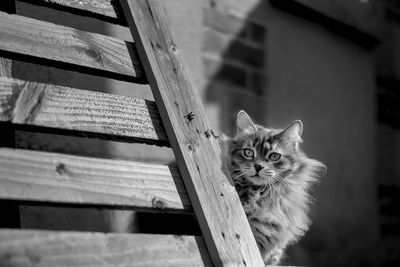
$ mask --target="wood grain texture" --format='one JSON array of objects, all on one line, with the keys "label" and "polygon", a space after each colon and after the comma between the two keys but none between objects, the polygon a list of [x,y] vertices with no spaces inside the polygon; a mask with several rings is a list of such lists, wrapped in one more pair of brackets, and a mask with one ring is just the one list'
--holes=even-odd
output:
[{"label": "wood grain texture", "polygon": [[86,11],[91,13],[98,14],[108,17],[117,19],[117,14],[115,6],[112,2],[116,2],[112,0],[53,0],[18,0],[21,1],[26,2],[34,4],[38,4],[57,7],[60,6],[78,10]]},{"label": "wood grain texture", "polygon": [[183,62],[181,52],[170,32],[165,12],[159,0],[122,0],[121,4],[133,36],[136,41],[139,54],[151,87],[181,173],[211,257],[215,266],[264,266],[249,225],[238,196],[220,159],[221,153],[217,140],[210,132],[210,127],[199,95],[191,79],[187,68]]},{"label": "wood grain texture", "polygon": [[56,66],[82,72],[125,80],[139,82],[145,82],[146,80],[144,76],[141,63],[138,59],[136,49],[134,44],[110,37],[98,34],[81,31],[75,29],[33,19],[21,16],[8,14],[0,12],[0,49],[8,54],[7,56],[23,60],[28,60],[40,64],[44,63],[52,66]]},{"label": "wood grain texture", "polygon": [[127,24],[119,5],[118,1],[114,0],[72,0],[74,1],[66,0],[18,0],[18,1],[27,3],[32,4],[44,6],[50,8],[57,9],[66,12],[87,17],[91,17],[105,21],[115,24],[119,24],[125,27]]},{"label": "wood grain texture", "polygon": [[11,122],[15,124],[31,125],[72,130],[80,134],[91,133],[95,136],[110,139],[120,139],[133,142],[143,142],[160,145],[169,145],[155,102],[151,101],[129,97],[70,88],[33,82],[28,82],[4,77],[0,77],[0,121]]},{"label": "wood grain texture", "polygon": [[211,266],[202,237],[190,236],[156,235],[144,234],[114,234],[92,233],[64,232],[38,231],[26,230],[22,231],[5,229],[0,231],[0,266],[16,267],[25,266],[51,267],[58,266],[80,266],[84,267],[111,266],[205,266]]},{"label": "wood grain texture", "polygon": [[0,198],[4,199],[34,201],[40,201],[79,204],[153,208],[168,211],[191,212],[191,206],[178,170],[165,165],[150,164],[73,156],[61,154],[31,151],[18,149],[0,148]]},{"label": "wood grain texture", "polygon": [[12,60],[6,58],[0,57],[0,76],[11,77],[12,67]]}]

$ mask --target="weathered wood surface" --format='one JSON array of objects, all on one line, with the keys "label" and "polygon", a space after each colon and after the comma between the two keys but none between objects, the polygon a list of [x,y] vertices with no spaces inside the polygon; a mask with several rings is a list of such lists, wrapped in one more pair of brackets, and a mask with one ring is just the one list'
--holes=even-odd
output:
[{"label": "weathered wood surface", "polygon": [[91,133],[97,137],[112,139],[118,139],[164,145],[169,144],[155,103],[151,101],[129,97],[70,88],[40,83],[23,81],[4,77],[0,77],[0,121],[11,122],[15,124],[21,124],[73,130],[80,134]]},{"label": "weathered wood surface", "polygon": [[175,210],[181,212],[191,212],[191,206],[178,170],[175,168],[164,165],[139,163],[135,162],[92,158],[52,153],[16,149],[0,148],[0,198],[5,199],[33,201],[41,201],[65,203],[95,205],[119,206],[162,209],[167,210]]},{"label": "weathered wood surface", "polygon": [[40,64],[44,63],[43,60],[51,60],[51,66],[58,65],[57,66],[96,75],[108,76],[113,78],[139,82],[145,82],[145,79],[141,64],[138,59],[137,52],[134,44],[114,38],[98,34],[81,31],[71,28],[16,15],[0,12],[0,49],[8,53],[13,53],[8,56],[20,58],[22,54],[24,60],[29,60]]},{"label": "weathered wood surface", "polygon": [[0,76],[11,77],[12,67],[12,62],[11,60],[6,58],[0,57]]},{"label": "weathered wood surface", "polygon": [[117,1],[111,0],[56,0],[19,0],[17,1],[26,2],[32,4],[43,5],[49,7],[55,8],[76,13],[85,12],[85,15],[91,15],[95,17],[102,17],[107,20],[108,19],[113,22],[117,22],[123,25],[123,20],[121,17],[121,13],[117,4]]},{"label": "weathered wood surface", "polygon": [[52,0],[18,0],[20,1],[29,3],[34,4],[45,5],[51,7],[61,8],[63,7],[68,8],[71,10],[77,10],[92,13],[95,15],[100,15],[114,19],[116,19],[120,16],[118,16],[117,8],[115,4],[116,1],[110,0]]},{"label": "weathered wood surface", "polygon": [[37,231],[27,230],[21,231],[5,229],[0,231],[0,266],[16,267],[25,266],[51,267],[58,266],[82,266],[86,267],[111,266],[205,266],[211,266],[202,237],[190,236],[156,235],[144,234],[116,234],[65,232]]},{"label": "weathered wood surface", "polygon": [[[2,76],[11,77],[12,67],[12,61],[9,59],[5,59],[7,58],[0,57],[0,76]],[[0,6],[0,11],[8,12],[9,13],[15,13],[16,11],[15,1],[13,0],[3,0]]]},{"label": "weathered wood surface", "polygon": [[204,237],[209,252],[214,264],[218,266],[263,266],[262,260],[236,191],[226,175],[226,169],[222,165],[220,158],[221,154],[218,142],[210,130],[208,121],[198,93],[189,75],[188,70],[184,65],[180,49],[171,35],[166,15],[159,0],[122,0],[121,4],[136,44],[165,127],[181,173]]}]

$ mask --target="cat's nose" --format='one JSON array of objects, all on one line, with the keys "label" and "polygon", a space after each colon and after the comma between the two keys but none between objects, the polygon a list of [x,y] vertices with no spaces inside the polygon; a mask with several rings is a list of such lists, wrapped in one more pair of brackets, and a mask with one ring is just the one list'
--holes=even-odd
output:
[{"label": "cat's nose", "polygon": [[254,164],[254,168],[255,168],[257,175],[258,173],[261,169],[264,169],[262,168],[264,167],[259,164]]}]

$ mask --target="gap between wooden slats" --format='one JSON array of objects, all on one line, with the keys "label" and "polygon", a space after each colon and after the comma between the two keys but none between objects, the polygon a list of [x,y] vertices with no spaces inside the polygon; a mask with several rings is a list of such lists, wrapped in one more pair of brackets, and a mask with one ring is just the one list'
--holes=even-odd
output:
[{"label": "gap between wooden slats", "polygon": [[116,234],[65,232],[22,230],[6,230],[0,230],[0,266],[79,266],[169,266],[213,266],[210,262],[202,237],[192,236],[155,235],[149,234]]},{"label": "gap between wooden slats", "polygon": [[4,199],[77,204],[112,206],[151,209],[158,211],[192,213],[191,205],[178,170],[172,167],[162,165],[82,157],[17,149],[0,148],[0,198]]},{"label": "gap between wooden slats", "polygon": [[0,76],[0,121],[29,125],[57,128],[78,131],[77,133],[91,133],[95,136],[108,139],[143,142],[160,145],[167,145],[168,141],[155,103],[151,101],[129,97],[70,88],[33,82],[28,82]]},{"label": "gap between wooden slats", "polygon": [[13,59],[29,61],[35,63],[79,71],[95,75],[142,83],[147,82],[134,44],[111,37],[98,34],[81,31],[71,28],[16,15],[11,15],[0,11],[0,49],[2,54]]}]

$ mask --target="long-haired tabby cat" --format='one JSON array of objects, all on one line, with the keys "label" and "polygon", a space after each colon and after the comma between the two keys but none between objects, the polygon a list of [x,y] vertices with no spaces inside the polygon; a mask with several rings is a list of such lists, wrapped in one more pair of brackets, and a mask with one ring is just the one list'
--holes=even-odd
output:
[{"label": "long-haired tabby cat", "polygon": [[308,192],[311,185],[316,182],[320,175],[325,172],[326,168],[323,164],[306,156],[299,147],[303,126],[299,120],[293,122],[284,130],[270,129],[255,124],[244,111],[239,111],[237,118],[237,134],[232,138],[225,137],[223,141],[227,164],[236,189],[239,195],[253,233],[265,264],[278,264],[286,246],[298,240],[307,231],[310,224],[310,220],[307,215],[311,198]]}]

